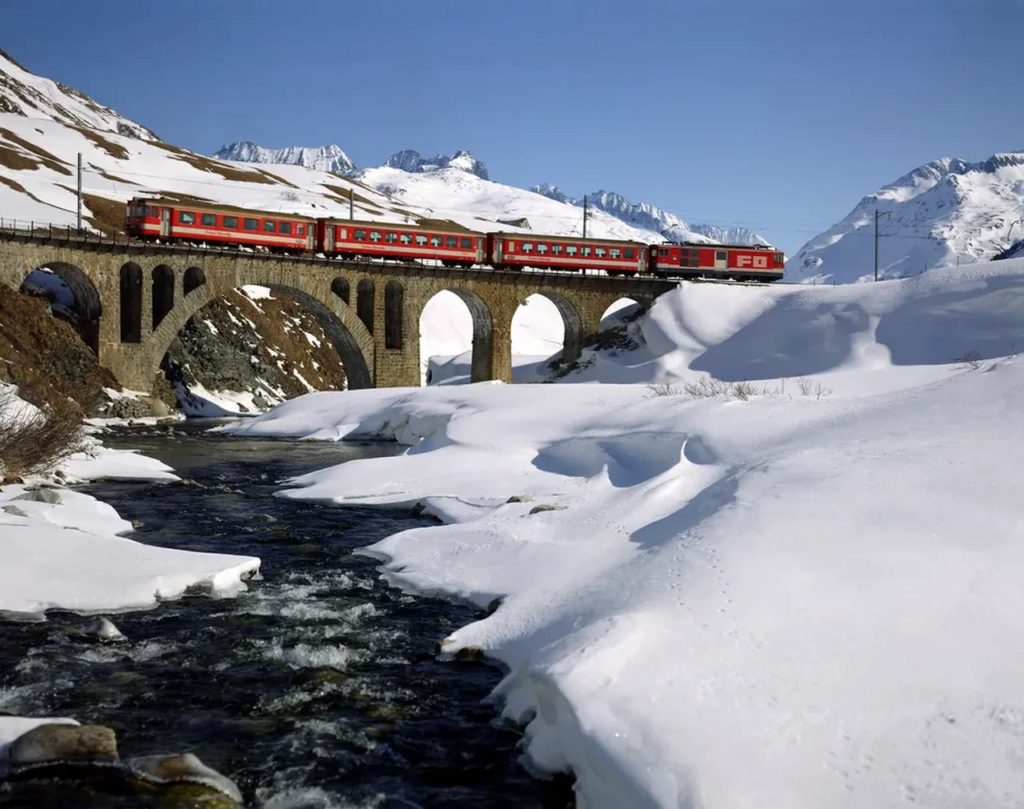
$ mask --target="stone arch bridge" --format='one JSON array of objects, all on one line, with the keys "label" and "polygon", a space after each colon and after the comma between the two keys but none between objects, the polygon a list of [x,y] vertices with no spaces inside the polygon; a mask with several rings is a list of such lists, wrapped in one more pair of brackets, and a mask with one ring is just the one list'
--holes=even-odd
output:
[{"label": "stone arch bridge", "polygon": [[127,388],[150,392],[170,343],[193,315],[237,287],[250,284],[266,286],[292,297],[315,313],[337,350],[352,388],[419,386],[419,318],[425,304],[440,291],[449,290],[465,301],[473,320],[472,381],[511,380],[511,322],[517,307],[535,292],[549,298],[561,313],[565,328],[563,360],[578,358],[584,342],[599,331],[602,314],[616,301],[628,297],[645,306],[676,284],[665,280],[505,271],[444,269],[417,264],[384,264],[153,245],[63,234],[0,232],[0,281],[18,290],[32,271],[46,266],[59,275],[75,295],[81,331],[100,361]]}]

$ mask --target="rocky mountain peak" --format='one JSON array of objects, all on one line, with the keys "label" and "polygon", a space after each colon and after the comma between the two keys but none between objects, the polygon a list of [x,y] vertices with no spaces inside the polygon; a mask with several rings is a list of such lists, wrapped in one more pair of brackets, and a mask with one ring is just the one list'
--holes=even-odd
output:
[{"label": "rocky mountain peak", "polygon": [[486,166],[468,151],[461,150],[449,155],[440,154],[430,158],[423,158],[419,152],[411,149],[404,149],[390,156],[386,162],[386,166],[412,173],[425,173],[450,168],[461,170],[486,180],[489,178]]},{"label": "rocky mountain peak", "polygon": [[329,172],[341,175],[348,175],[356,171],[356,166],[340,146],[333,144],[316,147],[287,147],[274,149],[264,147],[250,141],[238,141],[222,147],[213,156],[220,159],[251,163],[297,165],[316,170]]}]

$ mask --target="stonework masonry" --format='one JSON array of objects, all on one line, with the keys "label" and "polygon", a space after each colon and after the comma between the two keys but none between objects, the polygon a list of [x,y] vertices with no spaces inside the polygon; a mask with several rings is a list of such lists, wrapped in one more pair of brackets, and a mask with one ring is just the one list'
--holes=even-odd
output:
[{"label": "stonework masonry", "polygon": [[539,294],[551,300],[561,313],[565,329],[563,361],[576,360],[585,341],[598,333],[603,313],[616,301],[628,297],[645,307],[676,284],[658,279],[483,270],[444,269],[412,263],[393,264],[315,259],[86,239],[75,236],[0,232],[0,281],[18,290],[30,272],[46,266],[61,277],[74,294],[83,335],[101,362],[125,388],[151,392],[167,348],[189,319],[210,303],[242,285],[259,284],[293,297],[316,314],[339,354],[352,388],[419,386],[419,320],[425,304],[442,289],[453,292],[465,302],[473,318],[472,381],[511,380],[511,323],[516,310],[530,295]]}]

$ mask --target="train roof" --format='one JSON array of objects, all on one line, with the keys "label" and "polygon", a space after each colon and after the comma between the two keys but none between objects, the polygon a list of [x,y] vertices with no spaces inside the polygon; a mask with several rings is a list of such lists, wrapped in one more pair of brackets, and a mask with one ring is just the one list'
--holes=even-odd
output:
[{"label": "train roof", "polygon": [[763,250],[777,252],[784,252],[778,248],[770,245],[760,244],[725,244],[698,242],[685,242],[667,241],[655,246],[663,246],[668,245],[688,247],[709,248],[716,249],[720,248],[748,250]]},{"label": "train roof", "polygon": [[132,198],[125,204],[138,203],[144,203],[199,212],[214,213],[227,212],[232,214],[261,216],[267,218],[299,220],[312,223],[317,219],[312,216],[281,211],[270,211],[234,206],[227,204],[195,201],[187,199],[175,199],[171,197],[151,197],[141,196]]},{"label": "train roof", "polygon": [[420,224],[404,223],[389,221],[374,221],[332,217],[321,217],[323,221],[333,225],[350,225],[381,230],[439,232],[448,232],[479,236],[485,235],[484,233],[467,228],[449,220],[429,220],[424,224],[422,219]]},{"label": "train roof", "polygon": [[496,232],[488,232],[488,235],[507,238],[514,238],[520,240],[528,240],[562,243],[607,244],[615,244],[646,247],[646,242],[588,237],[562,236],[547,234],[527,232],[508,232],[498,231]]}]

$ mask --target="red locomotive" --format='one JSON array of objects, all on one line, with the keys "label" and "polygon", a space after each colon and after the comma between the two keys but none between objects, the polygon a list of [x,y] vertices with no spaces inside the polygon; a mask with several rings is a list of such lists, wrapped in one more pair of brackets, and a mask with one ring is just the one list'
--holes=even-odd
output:
[{"label": "red locomotive", "polygon": [[611,275],[651,274],[661,277],[696,277],[743,280],[774,281],[783,277],[784,254],[768,246],[671,243],[652,245],[634,241],[506,232],[479,233],[448,222],[418,225],[308,217],[224,206],[197,205],[158,198],[139,198],[127,202],[125,232],[143,240],[182,241],[243,246],[262,250],[300,254],[313,253],[346,258],[367,257],[409,261],[433,259],[448,267],[486,265],[499,269],[521,269],[602,270]]}]

